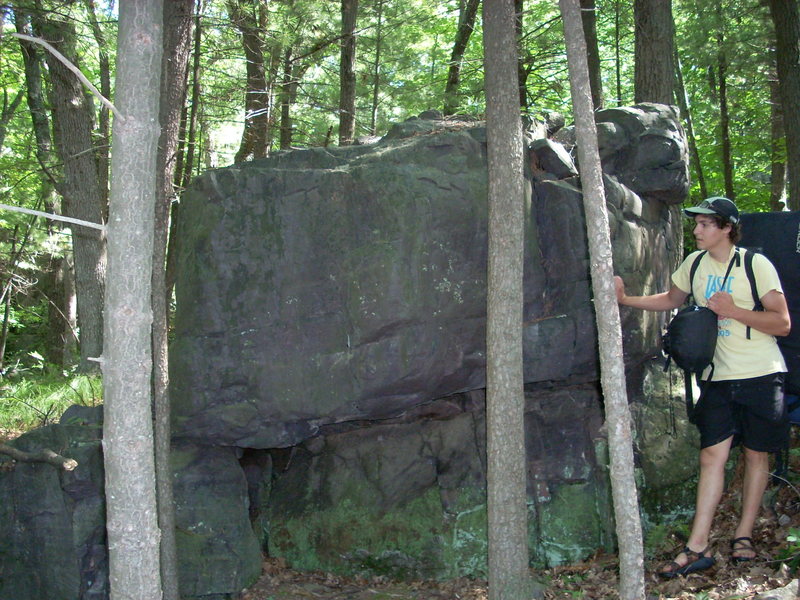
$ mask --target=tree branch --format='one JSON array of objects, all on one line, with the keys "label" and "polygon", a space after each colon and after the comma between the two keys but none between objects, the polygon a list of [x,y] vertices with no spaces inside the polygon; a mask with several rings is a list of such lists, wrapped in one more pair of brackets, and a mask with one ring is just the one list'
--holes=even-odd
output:
[{"label": "tree branch", "polygon": [[0,442],[0,454],[4,454],[19,462],[43,462],[49,464],[67,471],[72,471],[79,465],[74,459],[66,458],[48,449],[44,449],[38,452],[32,453],[22,451]]},{"label": "tree branch", "polygon": [[100,223],[96,223],[64,216],[20,207],[3,204],[0,203],[0,210],[7,210],[36,216],[40,216],[45,218],[79,225],[103,231],[105,231],[106,226]]},{"label": "tree branch", "polygon": [[8,33],[12,37],[16,37],[24,40],[42,45],[67,67],[71,71],[76,75],[85,86],[91,90],[91,92],[121,120],[125,119],[111,101],[105,98],[102,94],[86,77],[83,73],[56,49],[52,45],[40,38],[19,33]]}]

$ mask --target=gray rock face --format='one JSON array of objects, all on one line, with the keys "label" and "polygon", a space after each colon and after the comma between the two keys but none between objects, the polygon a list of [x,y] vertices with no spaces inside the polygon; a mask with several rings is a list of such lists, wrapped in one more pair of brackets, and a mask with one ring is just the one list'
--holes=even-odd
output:
[{"label": "gray rock face", "polygon": [[[485,284],[487,208],[486,203],[485,132],[481,124],[415,119],[396,126],[382,142],[368,146],[298,151],[204,174],[188,189],[181,206],[176,332],[171,358],[176,435],[208,443],[254,448],[289,447],[313,436],[326,424],[397,417],[422,402],[484,387]],[[551,143],[533,143],[530,196],[527,200],[525,282],[525,383],[595,379],[597,367],[582,205],[567,152]],[[675,114],[667,106],[643,105],[600,112],[614,132],[605,148],[615,250],[621,272],[646,267],[660,283],[677,257],[680,229],[667,207],[682,200],[688,185],[685,151]],[[636,196],[629,187],[649,193]],[[621,187],[616,174],[630,185]]]}]

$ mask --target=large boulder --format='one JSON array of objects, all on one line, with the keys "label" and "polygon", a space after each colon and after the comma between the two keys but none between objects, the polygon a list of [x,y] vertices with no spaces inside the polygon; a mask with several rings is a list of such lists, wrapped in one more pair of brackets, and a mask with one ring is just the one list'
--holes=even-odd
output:
[{"label": "large boulder", "polygon": [[[171,376],[176,435],[205,443],[254,448],[290,447],[317,434],[321,426],[331,423],[392,418],[433,399],[484,388],[487,225],[486,133],[481,123],[415,119],[372,146],[302,150],[206,173],[186,191],[180,207],[175,335],[171,350]],[[598,369],[582,202],[568,152],[534,142],[529,155],[525,259],[524,354],[525,382],[596,380]],[[607,159],[627,182],[653,194],[641,196],[619,182],[612,171],[606,176],[617,270],[662,286],[680,254],[680,224],[670,206],[684,199],[689,181],[677,115],[668,107],[641,105],[599,113],[616,132]],[[642,357],[654,344],[650,337],[635,352]]]}]

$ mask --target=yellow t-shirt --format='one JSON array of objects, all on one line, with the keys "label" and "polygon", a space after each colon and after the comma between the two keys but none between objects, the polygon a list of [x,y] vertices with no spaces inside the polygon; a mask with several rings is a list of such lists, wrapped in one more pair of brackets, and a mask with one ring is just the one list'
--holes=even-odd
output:
[{"label": "yellow t-shirt", "polygon": [[[746,338],[747,326],[733,319],[719,319],[718,324],[718,338],[714,359],[714,369],[712,380],[746,379],[786,371],[786,366],[775,337],[750,328],[750,339]],[[709,297],[720,290],[729,262],[721,263],[713,259],[710,254],[706,254],[700,261],[693,280],[693,296],[697,305],[706,306]],[[750,310],[754,307],[751,289],[744,265],[744,250],[733,248],[729,257],[735,262],[726,281],[724,291],[730,293],[736,306]],[[753,257],[753,268],[758,294],[762,299],[771,289],[783,293],[779,278],[773,265],[765,256],[756,253]],[[687,257],[672,276],[673,284],[683,291],[689,293],[689,275],[692,264],[700,251],[695,251]],[[710,368],[703,373],[702,379],[708,379]]]}]

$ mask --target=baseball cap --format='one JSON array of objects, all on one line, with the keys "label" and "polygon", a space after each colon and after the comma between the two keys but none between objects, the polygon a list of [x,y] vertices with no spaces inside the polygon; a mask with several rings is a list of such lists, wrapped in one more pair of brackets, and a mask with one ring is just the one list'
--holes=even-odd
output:
[{"label": "baseball cap", "polygon": [[704,200],[698,205],[694,207],[684,209],[685,216],[689,217],[693,217],[699,214],[715,214],[720,216],[735,224],[739,222],[739,212],[734,202],[727,198],[723,197],[711,197]]}]

